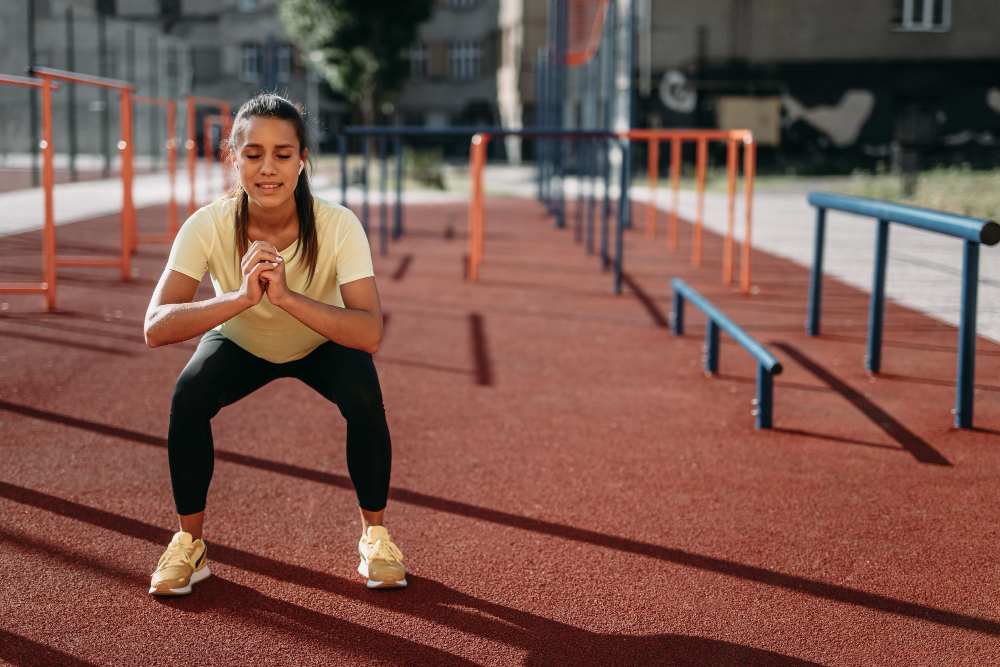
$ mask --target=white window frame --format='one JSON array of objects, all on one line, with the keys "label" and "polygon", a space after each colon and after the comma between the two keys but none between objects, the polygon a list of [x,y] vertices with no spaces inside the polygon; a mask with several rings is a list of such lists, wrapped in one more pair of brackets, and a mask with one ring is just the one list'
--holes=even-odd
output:
[{"label": "white window frame", "polygon": [[481,42],[477,40],[465,40],[450,43],[448,48],[449,62],[448,74],[450,79],[469,80],[481,76],[483,47]]},{"label": "white window frame", "polygon": [[410,75],[412,79],[426,79],[428,75],[428,48],[426,43],[416,43],[411,45],[409,50],[410,70]]},{"label": "white window frame", "polygon": [[287,82],[291,79],[292,61],[292,46],[288,44],[277,46],[276,55],[276,80],[283,83]]},{"label": "white window frame", "polygon": [[240,80],[246,83],[255,83],[259,82],[260,76],[260,66],[261,62],[260,53],[260,44],[245,43],[240,46]]},{"label": "white window frame", "polygon": [[[951,0],[901,0],[903,4],[902,23],[892,23],[892,30],[902,32],[946,32],[951,30]],[[942,8],[941,21],[938,25],[934,23],[934,8],[936,3],[940,3]],[[919,2],[923,10],[922,20],[918,22],[913,20],[915,7]]]}]

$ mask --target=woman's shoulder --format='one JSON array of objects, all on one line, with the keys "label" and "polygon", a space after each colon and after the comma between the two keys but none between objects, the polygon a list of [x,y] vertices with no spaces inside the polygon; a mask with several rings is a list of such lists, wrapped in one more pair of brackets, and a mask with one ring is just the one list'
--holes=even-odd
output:
[{"label": "woman's shoulder", "polygon": [[225,226],[233,227],[235,222],[235,201],[231,198],[224,198],[206,205],[196,211],[190,217],[188,221],[198,227],[205,228],[218,228],[220,225]]},{"label": "woman's shoulder", "polygon": [[314,215],[317,226],[321,232],[335,235],[352,226],[360,223],[354,213],[346,207],[340,204],[313,195]]}]

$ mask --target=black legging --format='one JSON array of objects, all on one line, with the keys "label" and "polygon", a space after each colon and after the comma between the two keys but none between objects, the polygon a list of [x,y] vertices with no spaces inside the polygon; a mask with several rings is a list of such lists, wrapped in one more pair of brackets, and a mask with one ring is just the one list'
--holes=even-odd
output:
[{"label": "black legging", "polygon": [[210,330],[202,337],[194,354],[178,378],[172,399],[168,437],[168,457],[176,510],[181,516],[204,511],[214,467],[214,449],[210,421],[222,407],[236,402],[273,380],[284,377],[298,378],[337,405],[347,421],[347,464],[360,507],[371,512],[385,508],[388,493],[391,464],[391,444],[379,382],[371,354],[328,341],[301,359],[281,364],[272,363],[253,355],[214,330]]}]

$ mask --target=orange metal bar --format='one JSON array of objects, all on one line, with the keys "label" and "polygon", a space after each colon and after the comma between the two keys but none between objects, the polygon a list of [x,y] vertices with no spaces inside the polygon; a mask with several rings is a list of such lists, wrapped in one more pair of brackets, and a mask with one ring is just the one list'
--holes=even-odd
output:
[{"label": "orange metal bar", "polygon": [[470,173],[471,187],[468,226],[467,277],[470,282],[476,282],[478,275],[477,270],[478,266],[475,256],[478,246],[476,239],[477,228],[476,219],[478,212],[478,200],[477,193],[480,186],[480,179],[478,171],[478,146],[482,139],[478,134],[473,136],[470,145]]},{"label": "orange metal bar", "polygon": [[692,265],[698,267],[702,264],[704,197],[707,166],[707,139],[701,139],[697,140],[696,161],[697,205],[697,212],[694,230],[692,248]]},{"label": "orange metal bar", "polygon": [[43,233],[43,243],[44,265],[43,269],[44,281],[47,287],[46,296],[46,308],[50,311],[55,309],[57,284],[56,267],[56,247],[54,213],[54,155],[52,105],[52,80],[46,76],[43,80],[42,97],[43,132],[43,184],[45,192],[45,217]]},{"label": "orange metal bar", "polygon": [[121,259],[115,258],[106,258],[79,256],[58,256],[55,262],[57,266],[114,267],[118,267],[122,265]]},{"label": "orange metal bar", "polygon": [[741,290],[743,294],[749,294],[751,288],[750,284],[751,278],[751,234],[752,200],[755,174],[756,154],[756,144],[751,138],[745,139],[744,153],[744,185],[746,193],[745,232],[742,246],[741,269]]},{"label": "orange metal bar", "polygon": [[751,135],[750,130],[710,130],[676,128],[672,129],[635,129],[624,132],[617,132],[617,136],[634,140],[647,140],[651,138],[657,138],[663,140],[670,140],[678,138],[688,141],[695,141],[701,138],[716,141],[727,141],[731,139],[742,140]]},{"label": "orange metal bar", "polygon": [[135,88],[134,84],[126,81],[88,75],[58,69],[43,67],[32,67],[31,72],[37,76],[54,80],[84,84],[104,88],[119,90],[127,90],[134,92]]},{"label": "orange metal bar", "polygon": [[[25,87],[40,89],[44,86],[42,79],[9,75],[0,75],[0,84],[4,84]],[[59,90],[60,87],[50,82],[51,90]]]},{"label": "orange metal bar", "polygon": [[176,114],[177,102],[172,100],[167,109],[168,138],[166,144],[168,151],[168,163],[170,190],[170,195],[168,217],[169,233],[173,238],[179,230],[176,191],[176,169],[177,157],[176,124]]},{"label": "orange metal bar", "polygon": [[730,139],[727,143],[727,184],[728,206],[727,231],[724,242],[723,275],[723,285],[731,285],[733,281],[734,245],[734,226],[738,149],[738,145],[736,139]]},{"label": "orange metal bar", "polygon": [[188,215],[193,215],[196,209],[195,183],[196,177],[196,132],[195,127],[196,119],[195,96],[187,95],[187,121],[188,137],[185,143],[187,153],[187,163],[189,175],[190,188],[189,207]]},{"label": "orange metal bar", "polygon": [[134,248],[133,231],[136,227],[136,217],[133,196],[133,159],[134,155],[133,136],[133,107],[130,89],[124,89],[120,91],[121,103],[121,139],[119,143],[122,159],[121,175],[123,187],[123,203],[121,215],[121,232],[122,236],[121,251],[121,258],[122,280],[128,280],[131,276],[130,258]]},{"label": "orange metal bar", "polygon": [[212,166],[214,161],[212,154],[212,143],[210,137],[211,128],[214,123],[215,117],[208,115],[203,118],[203,156],[205,163],[205,168],[206,174],[205,179],[207,188],[209,193],[213,192],[211,183],[212,179]]},{"label": "orange metal bar", "polygon": [[648,166],[647,164],[649,197],[646,208],[646,236],[651,239],[655,238],[656,228],[655,216],[656,214],[656,196],[659,172],[659,140],[651,138],[648,142]]},{"label": "orange metal bar", "polygon": [[673,193],[671,214],[670,218],[669,241],[669,250],[674,251],[678,248],[678,236],[679,232],[678,228],[680,188],[682,138],[678,137],[671,140],[671,184]]},{"label": "orange metal bar", "polygon": [[485,237],[485,191],[482,183],[484,170],[485,170],[488,144],[491,139],[491,135],[485,134],[482,142],[479,148],[479,174],[480,178],[479,197],[479,214],[478,218],[479,226],[478,242],[479,246],[477,257],[480,264],[484,261]]}]

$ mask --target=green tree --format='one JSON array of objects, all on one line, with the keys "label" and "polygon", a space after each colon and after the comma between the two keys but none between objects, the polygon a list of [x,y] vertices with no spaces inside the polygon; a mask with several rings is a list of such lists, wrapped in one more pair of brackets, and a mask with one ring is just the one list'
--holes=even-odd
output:
[{"label": "green tree", "polygon": [[360,108],[365,124],[374,124],[376,110],[393,101],[409,74],[408,48],[417,38],[419,25],[431,17],[434,0],[278,0],[280,18],[290,36],[299,46],[310,63],[331,86]]}]

